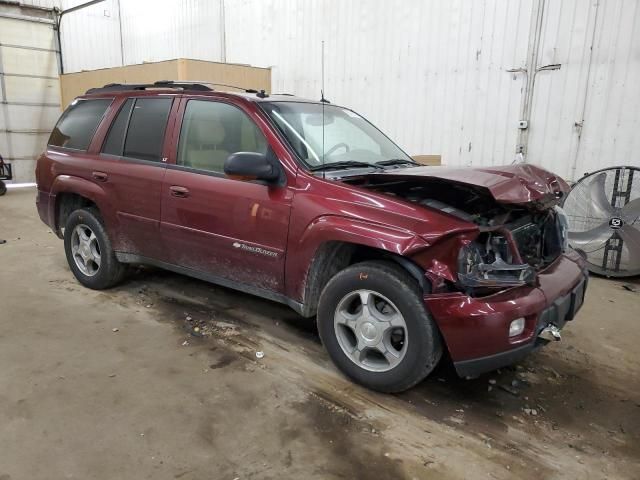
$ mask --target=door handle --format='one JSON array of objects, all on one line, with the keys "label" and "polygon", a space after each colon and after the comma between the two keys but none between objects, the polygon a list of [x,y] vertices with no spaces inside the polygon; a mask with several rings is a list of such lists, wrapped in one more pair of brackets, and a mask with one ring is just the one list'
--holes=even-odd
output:
[{"label": "door handle", "polygon": [[93,174],[92,175],[95,180],[102,182],[106,182],[108,179],[108,174],[103,172],[95,171],[91,173]]},{"label": "door handle", "polygon": [[171,194],[172,196],[180,198],[185,198],[189,196],[189,191],[187,188],[180,186],[171,186],[170,188]]}]

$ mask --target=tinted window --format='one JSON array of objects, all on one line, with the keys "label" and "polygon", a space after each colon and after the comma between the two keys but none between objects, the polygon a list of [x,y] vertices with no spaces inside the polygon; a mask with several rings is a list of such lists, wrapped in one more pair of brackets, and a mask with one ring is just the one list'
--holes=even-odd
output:
[{"label": "tinted window", "polygon": [[248,152],[266,153],[268,148],[266,139],[253,121],[243,112],[239,109],[226,103],[207,101],[192,100],[187,103],[182,124],[178,152],[177,164],[199,169],[223,173],[224,163],[230,154],[241,151]]},{"label": "tinted window", "polygon": [[127,128],[129,117],[134,101],[133,99],[128,99],[121,109],[111,127],[101,152],[121,156],[124,144],[124,138]]},{"label": "tinted window", "polygon": [[93,100],[75,100],[67,109],[63,114],[52,132],[48,143],[49,145],[81,150],[86,150],[90,143],[94,133],[98,126],[106,110],[111,103],[113,99],[95,99]]},{"label": "tinted window", "polygon": [[161,156],[165,130],[169,113],[171,107],[172,99],[166,98],[154,98],[150,99],[136,99],[133,108],[125,140],[123,156],[140,159],[154,161],[160,161]]}]

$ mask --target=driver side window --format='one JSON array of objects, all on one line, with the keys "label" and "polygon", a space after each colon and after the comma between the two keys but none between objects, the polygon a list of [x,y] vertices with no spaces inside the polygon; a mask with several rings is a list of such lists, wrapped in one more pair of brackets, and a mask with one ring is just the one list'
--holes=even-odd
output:
[{"label": "driver side window", "polygon": [[249,117],[237,107],[222,102],[198,100],[189,100],[186,107],[182,124],[178,148],[177,164],[195,169],[219,173],[224,173],[224,164],[229,155],[238,152],[252,152],[266,154],[268,148],[268,144],[263,134]]}]

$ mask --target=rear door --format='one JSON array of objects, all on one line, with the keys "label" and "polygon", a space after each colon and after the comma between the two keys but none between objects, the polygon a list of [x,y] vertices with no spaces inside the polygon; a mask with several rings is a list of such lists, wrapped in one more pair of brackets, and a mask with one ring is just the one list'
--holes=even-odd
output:
[{"label": "rear door", "polygon": [[117,250],[123,252],[161,260],[167,260],[166,251],[162,245],[159,232],[162,181],[166,170],[166,158],[163,153],[168,122],[175,95],[159,95],[157,96],[122,99],[117,113],[101,146],[99,157],[102,163],[92,173],[95,181],[107,191],[116,212],[117,234],[113,240]]},{"label": "rear door", "polygon": [[178,114],[181,124],[176,124],[173,141],[175,145],[162,188],[162,217],[161,226],[164,241],[171,253],[172,263],[208,274],[214,280],[224,280],[280,293],[283,289],[285,250],[292,193],[286,186],[275,186],[227,178],[223,173],[224,162],[230,154],[240,151],[273,154],[263,131],[254,121],[250,112],[236,104],[210,99],[184,98]]}]

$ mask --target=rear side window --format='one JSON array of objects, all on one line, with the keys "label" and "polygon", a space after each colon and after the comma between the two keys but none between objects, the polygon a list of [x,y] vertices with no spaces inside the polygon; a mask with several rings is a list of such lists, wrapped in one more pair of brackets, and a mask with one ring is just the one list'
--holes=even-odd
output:
[{"label": "rear side window", "polygon": [[86,150],[104,114],[111,103],[113,99],[92,99],[88,100],[77,100],[72,103],[63,114],[53,130],[47,145],[79,150]]},{"label": "rear side window", "polygon": [[121,156],[124,145],[124,137],[126,133],[129,118],[134,101],[133,99],[128,99],[123,106],[112,124],[102,151],[104,153]]},{"label": "rear side window", "polygon": [[149,98],[145,99],[128,99],[121,109],[113,123],[103,147],[103,153],[150,161],[160,161],[161,157],[165,131],[172,102],[171,98]]}]

